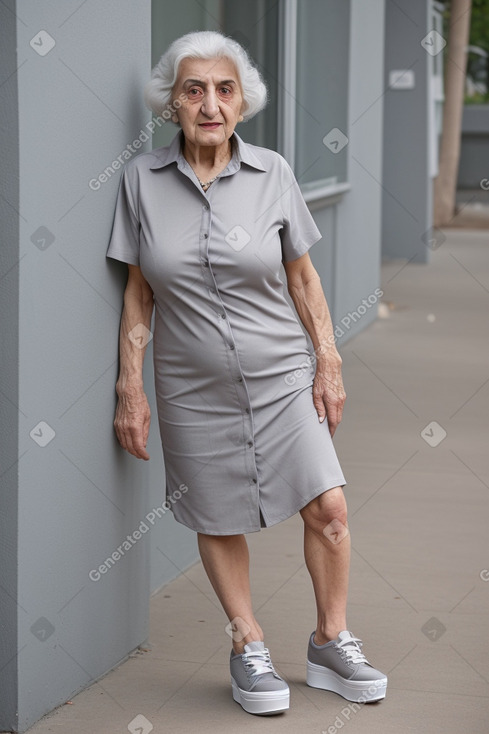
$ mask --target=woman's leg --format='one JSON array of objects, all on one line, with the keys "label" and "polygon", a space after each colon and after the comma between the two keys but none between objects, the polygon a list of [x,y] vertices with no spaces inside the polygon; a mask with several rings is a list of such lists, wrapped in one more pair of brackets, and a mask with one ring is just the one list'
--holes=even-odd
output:
[{"label": "woman's leg", "polygon": [[312,579],[316,600],[318,621],[314,640],[318,646],[338,637],[339,631],[346,630],[346,610],[350,557],[350,536],[348,532],[346,503],[341,486],[325,492],[313,500],[300,511],[304,522],[304,551],[306,564]]},{"label": "woman's leg", "polygon": [[198,533],[198,543],[200,555],[207,574],[228,618],[233,626],[233,648],[237,654],[243,653],[244,645],[251,641],[263,641],[263,633],[253,614],[250,589],[249,574],[249,555],[247,543],[244,535],[219,536]]}]

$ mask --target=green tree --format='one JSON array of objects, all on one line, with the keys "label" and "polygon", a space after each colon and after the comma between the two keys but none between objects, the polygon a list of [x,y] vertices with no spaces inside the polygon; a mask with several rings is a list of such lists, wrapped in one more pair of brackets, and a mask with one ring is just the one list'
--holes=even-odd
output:
[{"label": "green tree", "polygon": [[[486,95],[479,94],[466,98],[465,103],[485,103],[489,102],[489,0],[472,0],[472,6],[470,27],[468,45],[480,48],[485,51],[488,55],[485,60],[485,77]],[[475,78],[477,69],[480,70],[483,65],[481,57],[472,53],[468,55],[467,64],[467,73],[471,78]],[[445,39],[448,35],[448,30],[452,0],[446,0],[445,5],[444,17]],[[445,56],[448,50],[445,49]]]},{"label": "green tree", "polygon": [[489,53],[489,0],[473,0],[472,5],[472,11],[469,38],[469,44],[481,47]]},{"label": "green tree", "polygon": [[455,207],[456,184],[460,152],[462,115],[464,96],[465,73],[467,56],[466,49],[468,44],[471,14],[471,0],[451,0],[449,11],[444,62],[444,93],[443,118],[439,162],[439,173],[434,182],[434,200],[433,225],[440,227],[452,220]]},{"label": "green tree", "polygon": [[[488,55],[485,60],[485,75],[486,93],[484,101],[489,103],[489,0],[473,0],[472,7],[472,14],[469,40],[469,44],[479,47],[486,51]],[[472,66],[474,63],[473,59],[469,56],[467,73],[472,74]]]}]

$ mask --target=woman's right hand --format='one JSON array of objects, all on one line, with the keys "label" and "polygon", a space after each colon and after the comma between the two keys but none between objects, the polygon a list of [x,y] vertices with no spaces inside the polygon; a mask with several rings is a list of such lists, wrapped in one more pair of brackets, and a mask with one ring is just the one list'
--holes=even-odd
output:
[{"label": "woman's right hand", "polygon": [[146,395],[143,390],[126,390],[122,393],[118,393],[119,397],[114,422],[115,429],[119,442],[124,449],[137,458],[148,460],[150,457],[146,450],[151,418],[151,412]]}]

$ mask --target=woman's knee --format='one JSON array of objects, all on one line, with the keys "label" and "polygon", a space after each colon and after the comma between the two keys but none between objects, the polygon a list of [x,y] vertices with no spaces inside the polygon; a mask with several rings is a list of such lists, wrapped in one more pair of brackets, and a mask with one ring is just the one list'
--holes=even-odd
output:
[{"label": "woman's knee", "polygon": [[316,532],[324,534],[325,529],[332,524],[339,527],[347,527],[347,506],[343,491],[341,487],[338,487],[324,492],[306,505],[301,511],[304,522]]}]

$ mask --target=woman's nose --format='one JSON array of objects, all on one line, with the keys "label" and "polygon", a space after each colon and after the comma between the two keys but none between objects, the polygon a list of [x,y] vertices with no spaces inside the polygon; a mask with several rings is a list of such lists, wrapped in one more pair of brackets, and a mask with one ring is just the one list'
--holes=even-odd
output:
[{"label": "woman's nose", "polygon": [[217,96],[214,90],[208,90],[205,95],[202,106],[202,110],[205,115],[210,117],[214,117],[218,113],[219,109],[218,101]]}]

